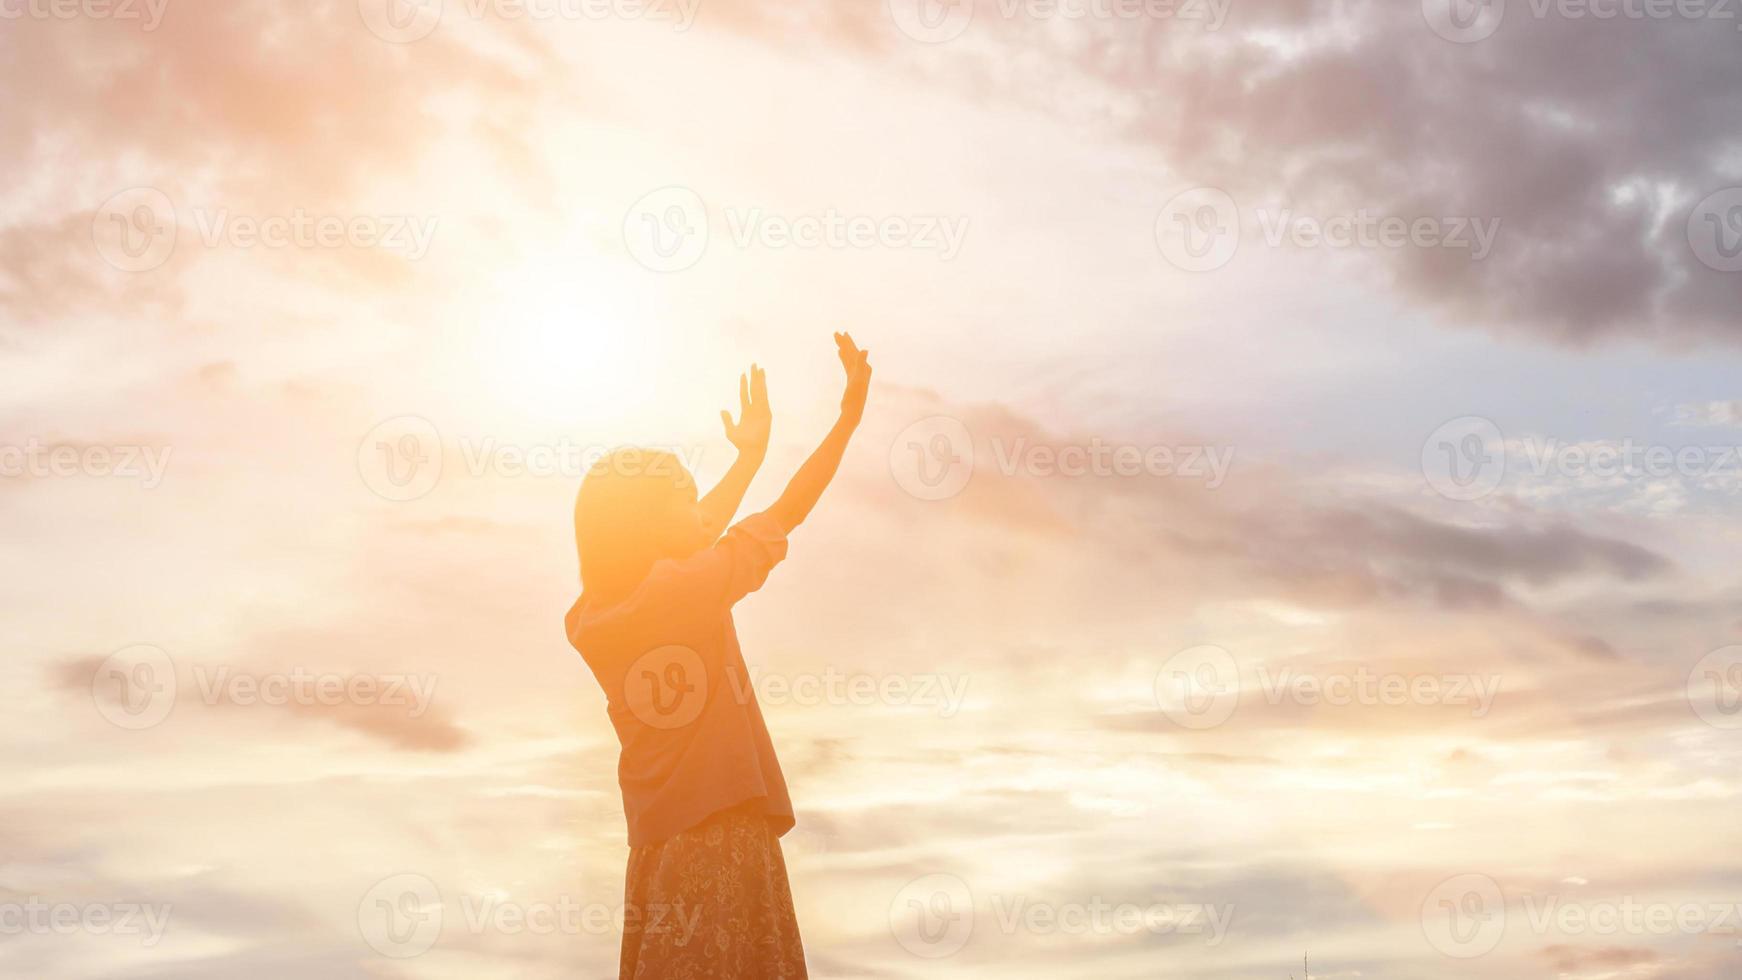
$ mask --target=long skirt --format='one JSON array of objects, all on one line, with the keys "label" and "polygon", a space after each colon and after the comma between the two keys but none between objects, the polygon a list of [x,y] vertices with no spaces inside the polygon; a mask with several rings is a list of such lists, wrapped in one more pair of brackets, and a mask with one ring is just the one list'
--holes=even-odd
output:
[{"label": "long skirt", "polygon": [[718,812],[702,823],[665,840],[631,849],[628,865],[620,980],[804,980],[808,978],[780,840],[763,814],[750,809],[736,808]]}]

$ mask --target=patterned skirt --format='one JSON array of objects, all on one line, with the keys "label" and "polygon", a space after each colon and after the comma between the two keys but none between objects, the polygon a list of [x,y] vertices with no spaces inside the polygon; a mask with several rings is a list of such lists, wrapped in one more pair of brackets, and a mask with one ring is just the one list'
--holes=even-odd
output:
[{"label": "patterned skirt", "polygon": [[760,810],[740,807],[718,812],[700,824],[666,840],[632,849],[628,861],[620,980],[806,980],[807,974],[786,869],[778,837]]}]

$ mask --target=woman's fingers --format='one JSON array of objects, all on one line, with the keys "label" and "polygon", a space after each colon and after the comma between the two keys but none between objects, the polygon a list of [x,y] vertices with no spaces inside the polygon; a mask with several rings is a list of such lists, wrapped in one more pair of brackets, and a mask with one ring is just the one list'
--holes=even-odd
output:
[{"label": "woman's fingers", "polygon": [[767,405],[766,372],[753,363],[751,381],[751,397],[753,402],[759,405]]},{"label": "woman's fingers", "polygon": [[835,334],[839,355],[844,369],[851,373],[859,360],[860,352],[854,343],[849,333],[839,332]]}]

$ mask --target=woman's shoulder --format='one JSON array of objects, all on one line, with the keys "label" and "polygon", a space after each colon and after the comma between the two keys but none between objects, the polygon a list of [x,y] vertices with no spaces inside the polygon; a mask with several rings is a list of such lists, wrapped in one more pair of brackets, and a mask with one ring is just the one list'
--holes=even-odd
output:
[{"label": "woman's shoulder", "polygon": [[606,636],[635,631],[640,625],[651,622],[669,622],[674,613],[697,607],[701,598],[698,573],[707,560],[704,555],[681,559],[663,559],[655,563],[642,580],[627,594],[619,597],[581,596],[566,618],[571,638],[581,635]]}]

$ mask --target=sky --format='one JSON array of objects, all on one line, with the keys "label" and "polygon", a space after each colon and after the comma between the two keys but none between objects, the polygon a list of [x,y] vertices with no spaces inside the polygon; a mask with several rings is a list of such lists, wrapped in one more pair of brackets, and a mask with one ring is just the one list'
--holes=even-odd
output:
[{"label": "sky", "polygon": [[1742,23],[1726,5],[1635,0],[1004,0],[751,3],[721,0],[0,0],[0,524],[8,543],[0,668],[0,974],[60,978],[535,978],[615,975],[626,844],[605,700],[560,626],[579,589],[570,515],[585,465],[623,443],[675,449],[707,484],[733,460],[718,418],[752,361],[768,370],[774,444],[743,512],[766,506],[832,421],[841,383],[830,332],[849,329],[876,365],[869,410],[837,480],[763,590],[739,605],[736,622],[799,814],[784,844],[811,974],[825,979],[924,978],[1719,980],[1742,963],[1742,593],[1733,558],[1742,539]]}]

